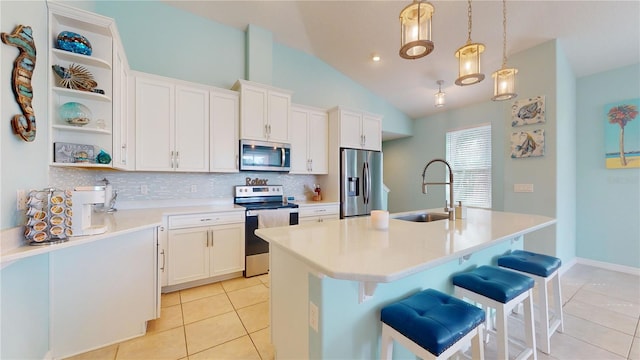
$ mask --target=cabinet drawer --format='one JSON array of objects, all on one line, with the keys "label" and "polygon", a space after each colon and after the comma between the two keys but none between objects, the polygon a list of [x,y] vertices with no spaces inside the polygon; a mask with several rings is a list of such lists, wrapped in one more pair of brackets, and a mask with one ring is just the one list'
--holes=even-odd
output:
[{"label": "cabinet drawer", "polygon": [[306,217],[316,216],[335,215],[339,215],[339,205],[323,205],[317,206],[299,206],[299,217],[303,218]]},{"label": "cabinet drawer", "polygon": [[244,222],[245,214],[243,210],[242,212],[216,213],[203,213],[184,215],[168,216],[168,225],[169,229],[173,229],[193,227],[215,225],[235,223],[240,223]]}]

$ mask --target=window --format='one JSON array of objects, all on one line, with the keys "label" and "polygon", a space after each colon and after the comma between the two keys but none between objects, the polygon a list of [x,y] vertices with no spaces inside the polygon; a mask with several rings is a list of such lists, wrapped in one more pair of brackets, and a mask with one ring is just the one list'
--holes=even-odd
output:
[{"label": "window", "polygon": [[[451,165],[454,178],[454,202],[462,201],[463,205],[468,206],[487,208],[492,208],[491,149],[491,125],[487,124],[475,127],[446,132],[446,161]],[[446,199],[449,200],[449,188],[446,186]]]}]

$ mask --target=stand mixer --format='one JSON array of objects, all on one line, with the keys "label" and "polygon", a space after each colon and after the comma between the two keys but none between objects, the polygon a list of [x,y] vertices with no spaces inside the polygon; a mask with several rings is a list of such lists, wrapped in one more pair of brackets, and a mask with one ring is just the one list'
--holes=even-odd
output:
[{"label": "stand mixer", "polygon": [[106,200],[106,186],[82,186],[74,188],[72,197],[73,201],[72,206],[72,226],[73,236],[93,235],[105,233],[107,229],[107,225],[93,225],[92,220],[93,204],[104,204]]}]

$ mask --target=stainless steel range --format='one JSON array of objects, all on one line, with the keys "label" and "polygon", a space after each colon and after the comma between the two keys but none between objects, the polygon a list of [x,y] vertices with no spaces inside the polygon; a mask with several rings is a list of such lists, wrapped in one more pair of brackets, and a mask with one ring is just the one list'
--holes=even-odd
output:
[{"label": "stainless steel range", "polygon": [[269,244],[254,234],[255,230],[259,228],[292,225],[298,225],[298,205],[286,202],[283,193],[283,185],[258,185],[256,186],[235,186],[235,192],[234,203],[246,207],[245,230],[245,267],[244,276],[249,277],[267,273],[269,269]]}]

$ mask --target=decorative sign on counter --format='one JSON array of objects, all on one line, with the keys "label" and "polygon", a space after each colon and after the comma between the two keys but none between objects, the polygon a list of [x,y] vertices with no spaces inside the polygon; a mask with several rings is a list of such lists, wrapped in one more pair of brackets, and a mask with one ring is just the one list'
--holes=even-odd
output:
[{"label": "decorative sign on counter", "polygon": [[246,179],[246,184],[244,184],[248,186],[251,185],[267,185],[268,179],[260,179],[258,178],[252,179],[248,177]]}]

